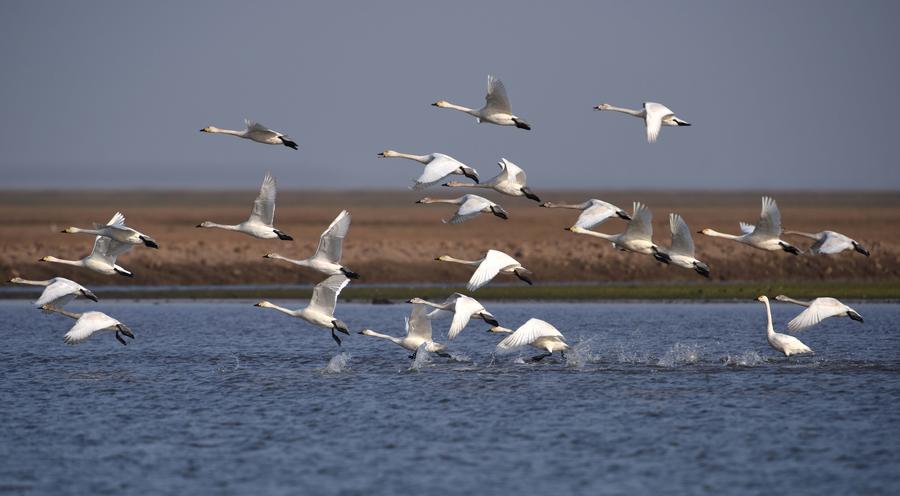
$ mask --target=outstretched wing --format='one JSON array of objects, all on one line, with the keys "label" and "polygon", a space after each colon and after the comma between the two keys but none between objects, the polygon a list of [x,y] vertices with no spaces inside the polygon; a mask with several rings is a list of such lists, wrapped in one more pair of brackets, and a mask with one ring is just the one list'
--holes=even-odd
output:
[{"label": "outstretched wing", "polygon": [[644,102],[646,133],[648,142],[652,143],[656,141],[660,132],[663,120],[667,117],[675,115],[672,111],[663,105],[652,102]]},{"label": "outstretched wing", "polygon": [[470,297],[460,295],[456,300],[454,307],[454,314],[448,334],[450,340],[454,339],[466,326],[474,313],[484,310],[483,306],[476,300]]},{"label": "outstretched wing", "polygon": [[434,185],[441,181],[458,170],[463,164],[451,157],[443,154],[434,153],[432,160],[426,164],[422,174],[415,182],[413,189],[423,189]]},{"label": "outstretched wing", "polygon": [[511,106],[503,82],[491,75],[488,75],[488,84],[485,108],[495,112],[501,113],[512,114]]},{"label": "outstretched wing", "polygon": [[744,234],[750,234],[755,230],[755,226],[751,224],[744,222],[740,222],[739,224],[741,232]]},{"label": "outstretched wing", "polygon": [[349,283],[349,279],[343,275],[334,275],[329,277],[315,286],[308,308],[324,313],[332,316],[336,305],[337,298],[343,288]]},{"label": "outstretched wing", "polygon": [[112,217],[107,224],[107,226],[124,227],[125,223],[125,215],[120,212],[116,212]]},{"label": "outstretched wing", "polygon": [[275,131],[257,122],[245,119],[246,130],[247,134],[251,134],[265,137],[276,136],[282,136],[282,134]]},{"label": "outstretched wing", "polygon": [[514,258],[502,252],[495,250],[489,250],[487,254],[469,280],[467,287],[468,291],[475,291],[488,283],[504,268],[520,264]]},{"label": "outstretched wing", "polygon": [[273,226],[275,209],[276,191],[276,182],[274,176],[269,172],[267,172],[262,183],[258,197],[255,199],[249,221],[261,223],[267,226]]},{"label": "outstretched wing", "polygon": [[842,236],[836,236],[830,233],[826,233],[821,239],[814,244],[811,248],[815,253],[824,254],[832,254],[839,253],[845,250],[852,248],[852,243],[850,239]]},{"label": "outstretched wing", "polygon": [[565,339],[560,331],[550,324],[540,319],[532,318],[503,340],[495,347],[498,352],[504,352],[528,345],[543,337],[554,337],[560,340]]},{"label": "outstretched wing", "polygon": [[780,213],[775,200],[769,197],[762,197],[762,206],[760,218],[753,232],[754,235],[763,235],[767,237],[772,237],[777,238],[781,236],[782,230]]},{"label": "outstretched wing", "polygon": [[694,257],[695,250],[689,227],[682,217],[674,213],[670,213],[670,228],[672,236],[672,243],[669,252],[672,254],[682,255]]},{"label": "outstretched wing", "polygon": [[817,324],[827,318],[843,314],[847,311],[847,307],[835,298],[816,298],[807,308],[788,323],[788,329],[793,332],[802,331],[807,329]]},{"label": "outstretched wing", "polygon": [[483,198],[476,195],[465,195],[466,199],[459,207],[456,213],[450,221],[447,221],[451,224],[458,224],[468,220],[480,214],[483,209],[490,206],[491,202]]},{"label": "outstretched wing", "polygon": [[623,235],[633,239],[643,239],[650,240],[652,237],[652,214],[648,207],[639,202],[634,202],[632,218],[629,223]]},{"label": "outstretched wing", "polygon": [[75,295],[81,288],[81,286],[70,280],[62,278],[56,278],[53,283],[46,287],[39,298],[34,304],[37,308],[46,305],[51,305],[60,307],[71,301],[77,295]]},{"label": "outstretched wing", "polygon": [[68,344],[77,344],[86,340],[94,333],[100,330],[119,324],[120,323],[116,320],[103,313],[94,311],[84,313],[78,319],[75,324],[64,336],[64,341]]},{"label": "outstretched wing", "polygon": [[591,200],[591,206],[581,212],[577,220],[575,226],[585,229],[590,229],[595,226],[600,224],[609,218],[615,215],[619,208],[613,205],[599,200]]},{"label": "outstretched wing", "polygon": [[131,249],[134,245],[120,242],[104,236],[96,236],[94,247],[92,251],[91,256],[97,257],[107,262],[111,265],[115,264],[117,257]]},{"label": "outstretched wing", "polygon": [[432,328],[431,321],[428,316],[427,306],[423,304],[413,304],[411,313],[406,322],[406,332],[408,336],[413,336],[420,337],[427,341],[432,340]]},{"label": "outstretched wing", "polygon": [[501,160],[498,164],[501,168],[502,172],[505,176],[507,180],[524,187],[526,185],[527,177],[525,171],[513,163],[502,157]]},{"label": "outstretched wing", "polygon": [[318,258],[323,258],[334,263],[339,263],[342,255],[342,246],[343,240],[349,229],[351,221],[351,214],[345,210],[337,216],[326,230],[321,235],[318,247],[314,256]]}]

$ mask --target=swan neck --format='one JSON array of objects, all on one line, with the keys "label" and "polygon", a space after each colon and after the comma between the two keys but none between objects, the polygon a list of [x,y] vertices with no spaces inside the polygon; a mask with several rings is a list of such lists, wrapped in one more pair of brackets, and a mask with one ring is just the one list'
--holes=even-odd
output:
[{"label": "swan neck", "polygon": [[602,239],[612,242],[615,242],[621,236],[617,235],[612,235],[598,232],[590,230],[585,229],[578,232],[581,234],[584,234],[590,236],[596,237]]},{"label": "swan neck", "polygon": [[211,127],[208,132],[214,134],[224,134],[242,137],[245,135],[245,131],[241,131]]},{"label": "swan neck", "polygon": [[43,308],[46,310],[57,313],[76,320],[80,318],[83,315],[78,313],[68,311],[58,307],[48,305]]},{"label": "swan neck", "polygon": [[479,117],[479,111],[474,109],[469,108],[448,102],[443,107],[463,112],[474,116]]},{"label": "swan neck", "polygon": [[804,301],[798,300],[788,297],[784,297],[783,296],[782,301],[786,301],[792,303],[803,306],[808,307],[810,306],[812,302],[810,301]]},{"label": "swan neck", "polygon": [[387,340],[392,342],[398,345],[402,340],[393,336],[388,335],[377,332],[369,329],[365,334],[370,336]]},{"label": "swan neck", "polygon": [[431,158],[429,155],[418,155],[398,152],[394,152],[390,157],[404,158],[416,161],[425,164],[429,163]]},{"label": "swan neck", "polygon": [[95,235],[101,235],[100,231],[96,229],[84,229],[76,227],[71,227],[65,230],[68,233],[83,233]]},{"label": "swan neck", "polygon": [[637,117],[644,117],[644,110],[636,110],[620,107],[610,105],[603,110],[612,111],[623,113]]},{"label": "swan neck", "polygon": [[457,181],[451,181],[445,184],[448,187],[461,187],[482,188],[491,188],[491,185],[484,183],[469,183]]},{"label": "swan neck", "polygon": [[728,234],[719,232],[711,229],[707,229],[703,234],[708,235],[706,236],[716,237],[734,240],[739,238],[742,236]]},{"label": "swan neck", "polygon": [[208,227],[214,228],[218,228],[226,230],[235,231],[240,231],[240,225],[224,225],[211,222],[210,222]]},{"label": "swan neck", "polygon": [[591,202],[585,202],[581,204],[575,204],[553,203],[552,202],[547,205],[548,208],[558,208],[573,209],[577,209],[582,210],[588,208]]},{"label": "swan neck", "polygon": [[764,303],[766,308],[767,320],[767,336],[772,337],[775,333],[774,331],[771,310],[769,301],[765,300]]},{"label": "swan neck", "polygon": [[270,304],[268,307],[281,312],[291,316],[296,316],[298,312],[289,309],[284,307],[279,306],[274,304]]},{"label": "swan neck", "polygon": [[69,260],[61,259],[54,257],[47,257],[46,260],[50,262],[76,266],[84,266],[84,260]]},{"label": "swan neck", "polygon": [[10,282],[13,282],[19,284],[31,285],[40,286],[47,286],[51,284],[52,280],[41,281],[21,279],[22,278],[17,278]]},{"label": "swan neck", "polygon": [[445,256],[442,261],[470,265],[477,265],[481,263],[481,260],[473,261],[454,258],[455,257]]}]

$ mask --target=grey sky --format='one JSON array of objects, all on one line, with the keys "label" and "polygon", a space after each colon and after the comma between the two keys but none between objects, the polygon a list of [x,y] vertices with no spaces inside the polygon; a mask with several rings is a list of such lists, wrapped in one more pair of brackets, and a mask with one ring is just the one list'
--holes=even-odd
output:
[{"label": "grey sky", "polygon": [[[3,2],[0,6],[0,98],[0,164],[3,187],[256,187],[266,169],[274,171],[282,187],[405,187],[419,171],[413,162],[375,158],[385,147],[413,153],[445,152],[478,169],[488,178],[502,155],[526,169],[532,189],[567,187],[616,188],[836,189],[900,187],[895,121],[900,112],[898,59],[900,2],[539,2],[336,2],[59,2]],[[533,131],[475,123],[472,117],[428,105],[441,98],[476,108],[482,104],[489,72],[505,81],[514,110],[534,126]],[[640,120],[619,114],[591,111],[600,102],[635,108],[646,100],[662,102],[695,126],[663,129],[658,143],[647,145]],[[301,146],[299,151],[197,132],[206,125],[240,129],[246,116],[289,134]]]}]

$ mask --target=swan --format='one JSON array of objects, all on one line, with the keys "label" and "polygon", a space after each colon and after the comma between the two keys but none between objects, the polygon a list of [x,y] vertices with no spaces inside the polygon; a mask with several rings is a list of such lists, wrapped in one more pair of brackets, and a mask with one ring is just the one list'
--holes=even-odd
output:
[{"label": "swan", "polygon": [[132,339],[136,338],[130,328],[119,321],[101,312],[93,311],[82,313],[77,313],[68,311],[49,305],[43,305],[41,308],[46,311],[58,313],[76,320],[76,322],[73,326],[64,336],[65,343],[70,344],[77,344],[86,340],[98,331],[114,331],[116,339],[123,345],[127,345],[126,341],[122,338],[120,334],[124,335]]},{"label": "swan", "polygon": [[549,202],[544,202],[539,206],[547,208],[554,208],[577,209],[582,211],[574,225],[584,229],[589,229],[597,225],[602,223],[607,219],[613,216],[617,216],[624,220],[631,220],[631,216],[627,212],[612,204],[596,199],[591,199],[579,204],[569,204]]},{"label": "swan", "polygon": [[349,329],[342,321],[334,317],[334,311],[338,296],[343,288],[349,283],[349,279],[343,275],[334,275],[329,277],[315,286],[308,307],[296,310],[292,310],[264,301],[257,302],[254,306],[265,308],[271,308],[291,316],[300,318],[314,325],[331,329],[331,336],[340,347],[341,341],[334,331],[338,331],[349,335]]},{"label": "swan", "polygon": [[159,247],[156,241],[152,238],[132,228],[125,226],[125,217],[121,212],[117,212],[107,225],[94,224],[94,229],[85,229],[74,227],[69,227],[62,231],[64,233],[82,233],[108,237],[113,239],[118,242],[136,245],[144,245],[148,247],[158,249]]},{"label": "swan", "polygon": [[817,241],[808,249],[815,254],[835,254],[851,249],[856,251],[867,257],[870,256],[869,251],[856,241],[843,234],[832,231],[825,231],[813,234],[799,231],[785,231],[784,234],[803,236]]},{"label": "swan", "polygon": [[650,143],[656,142],[662,125],[671,126],[690,126],[691,124],[675,116],[673,111],[661,104],[652,102],[644,102],[642,110],[635,110],[613,106],[605,103],[595,106],[594,109],[600,111],[614,111],[623,113],[644,119],[646,131],[647,141]]},{"label": "swan", "polygon": [[612,243],[615,248],[626,251],[649,255],[664,263],[671,263],[669,255],[658,249],[657,245],[652,242],[652,215],[650,209],[640,202],[634,202],[632,215],[624,233],[612,235],[597,232],[575,226],[565,229],[578,234],[583,234],[604,239]]},{"label": "swan", "polygon": [[207,221],[198,224],[196,228],[217,228],[241,232],[260,239],[268,239],[293,240],[293,238],[282,231],[273,227],[276,195],[276,182],[274,176],[267,172],[262,183],[259,194],[254,203],[248,220],[236,225],[222,225]]},{"label": "swan", "polygon": [[453,181],[443,184],[443,186],[448,187],[488,188],[510,196],[524,196],[534,201],[541,202],[540,198],[531,191],[526,185],[526,173],[515,164],[502,157],[498,164],[501,170],[499,174],[493,178],[483,183],[477,184]]},{"label": "swan", "polygon": [[513,114],[504,84],[498,79],[489,74],[485,106],[477,110],[453,104],[444,100],[437,101],[431,105],[441,108],[447,108],[460,111],[474,116],[479,124],[485,122],[505,126],[513,126],[530,131],[531,126],[523,119]]},{"label": "swan", "polygon": [[790,298],[784,295],[779,295],[774,298],[778,301],[793,303],[807,308],[788,323],[788,329],[792,332],[802,331],[807,329],[830,317],[841,317],[845,316],[862,323],[864,319],[858,312],[834,298],[826,297],[820,297],[810,301],[802,301]]},{"label": "swan", "polygon": [[769,197],[762,197],[762,208],[759,221],[756,226],[741,222],[740,227],[743,234],[739,235],[733,235],[721,233],[707,228],[698,232],[708,236],[730,239],[764,251],[785,251],[794,255],[800,255],[800,250],[788,243],[780,239],[782,229],[780,213],[775,200]]},{"label": "swan", "polygon": [[420,298],[413,298],[407,302],[418,305],[426,305],[437,309],[428,315],[429,318],[433,318],[441,312],[446,312],[453,313],[453,317],[448,334],[448,338],[452,340],[465,328],[471,318],[479,318],[489,323],[494,326],[499,326],[499,323],[493,315],[485,309],[483,305],[475,299],[459,293],[455,293],[442,303],[435,303],[424,300]]},{"label": "swan", "polygon": [[778,333],[774,331],[769,300],[766,296],[762,295],[756,299],[765,304],[767,316],[767,340],[771,347],[787,356],[812,352],[812,350],[794,336]]},{"label": "swan", "polygon": [[60,277],[54,277],[53,279],[40,281],[32,280],[27,280],[19,277],[15,277],[9,280],[10,283],[39,286],[45,287],[39,299],[34,302],[35,307],[41,307],[45,305],[60,307],[68,303],[79,296],[83,296],[95,302],[99,301],[96,295],[89,289],[71,280]]},{"label": "swan", "polygon": [[[92,251],[89,255],[79,260],[67,260],[61,259],[51,256],[46,256],[40,259],[40,261],[58,263],[82,267],[106,275],[118,274],[124,276],[133,277],[133,273],[116,264],[117,257],[131,249],[134,245],[117,241],[109,237],[103,236],[96,236]],[[113,224],[117,217],[115,216],[110,220],[109,224]]]},{"label": "swan", "polygon": [[262,258],[279,259],[297,265],[311,268],[326,275],[343,275],[351,279],[359,279],[359,275],[340,264],[343,240],[347,234],[351,221],[350,213],[345,210],[339,214],[322,234],[315,254],[311,257],[299,260],[287,258],[275,253],[268,253]]},{"label": "swan", "polygon": [[681,267],[693,270],[705,277],[709,278],[710,274],[709,266],[695,257],[695,250],[690,230],[687,224],[681,216],[674,213],[670,213],[670,227],[672,238],[671,247],[663,252],[671,259],[668,263]]},{"label": "swan", "polygon": [[272,145],[282,145],[297,150],[298,146],[295,142],[289,139],[286,135],[268,128],[259,123],[245,119],[246,130],[240,131],[218,128],[214,126],[207,126],[199,131],[214,134],[225,134],[251,140],[260,143]]},{"label": "swan", "polygon": [[441,220],[445,223],[458,224],[474,218],[481,213],[490,213],[504,220],[508,219],[508,214],[501,206],[480,196],[471,194],[466,195],[453,199],[442,199],[425,197],[415,203],[420,204],[445,203],[460,205],[455,214],[449,221]]},{"label": "swan", "polygon": [[565,352],[570,347],[565,343],[563,334],[552,325],[540,319],[531,318],[515,331],[497,326],[492,327],[486,332],[511,334],[497,344],[496,351],[502,353],[510,351],[523,346],[529,345],[540,350],[546,351],[546,353],[530,358],[529,362],[537,362],[557,351],[565,358]]},{"label": "swan", "polygon": [[398,152],[393,150],[386,150],[378,154],[378,158],[404,158],[416,161],[425,165],[423,172],[419,178],[414,180],[414,183],[411,189],[416,190],[421,190],[439,183],[450,175],[462,175],[468,177],[478,183],[479,179],[477,171],[450,156],[439,153],[434,153],[426,155],[416,155]]},{"label": "swan", "polygon": [[408,357],[414,359],[420,347],[424,345],[425,350],[446,358],[451,356],[446,351],[447,345],[436,343],[432,340],[432,329],[431,322],[426,313],[426,306],[421,304],[414,304],[409,317],[405,318],[405,327],[406,335],[401,338],[383,334],[367,328],[359,331],[359,334],[384,339],[393,343],[409,351],[414,353]]},{"label": "swan", "polygon": [[533,273],[520,264],[516,259],[501,251],[490,249],[482,259],[473,261],[461,260],[446,255],[438,257],[435,260],[439,261],[457,263],[478,266],[468,282],[467,287],[468,291],[475,291],[490,282],[498,273],[514,275],[531,286],[533,283],[529,276]]}]

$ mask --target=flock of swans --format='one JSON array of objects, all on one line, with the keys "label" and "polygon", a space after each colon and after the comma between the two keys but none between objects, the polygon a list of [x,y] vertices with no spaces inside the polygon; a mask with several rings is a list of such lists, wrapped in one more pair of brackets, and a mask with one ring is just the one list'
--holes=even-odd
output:
[{"label": "flock of swans", "polygon": [[[634,201],[631,212],[596,198],[577,204],[543,202],[527,185],[526,171],[503,157],[498,164],[501,172],[483,183],[475,169],[441,152],[419,155],[387,150],[377,155],[382,158],[404,158],[421,163],[425,168],[410,188],[417,190],[435,187],[490,189],[504,195],[537,201],[541,207],[574,209],[582,211],[568,231],[606,240],[619,250],[652,256],[656,261],[692,270],[705,277],[710,277],[711,267],[696,257],[691,231],[686,221],[677,212],[669,215],[671,242],[667,248],[653,242],[652,215],[647,205]],[[455,293],[439,304],[416,297],[408,301],[412,306],[405,323],[405,335],[397,338],[365,327],[359,334],[386,340],[412,352],[411,359],[422,350],[448,357],[447,345],[433,341],[432,321],[447,313],[453,315],[447,335],[448,341],[457,338],[473,318],[491,324],[490,333],[509,334],[495,346],[498,353],[529,346],[544,352],[530,359],[536,362],[558,351],[564,357],[568,346],[562,333],[548,322],[533,317],[515,330],[500,326],[499,320],[472,296]],[[294,311],[263,300],[254,306],[273,309],[330,331],[338,346],[343,345],[338,333],[350,335],[350,328],[335,315],[338,296],[351,280],[361,276],[341,264],[342,246],[351,224],[351,213],[342,210],[321,235],[315,253],[305,259],[293,259],[271,252],[262,257],[280,260],[319,272],[328,277],[314,287],[308,306]],[[860,243],[840,233],[825,231],[815,234],[783,230],[776,200],[763,196],[761,214],[755,225],[740,222],[741,234],[727,234],[708,229],[698,231],[705,236],[729,239],[760,250],[800,255],[803,251],[781,238],[787,234],[816,240],[808,251],[814,254],[835,254],[850,249],[869,257],[869,253]],[[65,343],[80,343],[99,331],[111,331],[122,345],[135,335],[125,324],[101,312],[73,313],[60,308],[79,296],[98,302],[98,297],[88,288],[60,276],[43,282],[15,277],[11,283],[45,286],[34,306],[77,320],[64,337]],[[133,273],[116,263],[118,257],[137,246],[159,249],[158,243],[151,237],[125,225],[125,216],[118,212],[105,224],[95,224],[93,228],[69,227],[62,232],[95,235],[92,252],[80,260],[64,260],[47,255],[42,261],[76,266],[102,274],[134,277]],[[196,228],[215,228],[238,232],[260,239],[294,240],[290,235],[275,227],[276,180],[267,172],[248,219],[232,226],[204,220]],[[473,266],[474,271],[466,286],[469,292],[475,292],[501,274],[513,276],[531,286],[533,274],[522,263],[500,250],[488,249],[480,260],[465,260],[442,254],[434,260]],[[477,110],[440,100],[431,105],[463,112],[475,117],[478,122],[531,130],[531,124],[514,114],[503,82],[489,75],[484,107]],[[787,325],[790,332],[803,331],[830,317],[846,316],[862,323],[861,314],[833,298],[820,298],[807,302],[780,295],[774,299],[807,307]],[[416,204],[444,203],[457,206],[454,216],[443,223],[460,224],[484,213],[506,220],[510,215],[501,205],[475,194],[466,194],[457,198],[422,198]],[[643,119],[648,143],[656,142],[662,126],[691,126],[663,104],[646,102],[640,111],[601,104],[595,110],[620,112]],[[281,145],[297,150],[299,146],[284,134],[247,120],[243,132],[207,126],[200,132],[230,135],[268,145]],[[759,296],[767,311],[767,343],[786,356],[813,351],[796,337],[774,332],[769,299]],[[591,230],[612,218],[627,222],[621,234],[610,234]],[[446,181],[452,175],[468,178],[474,182]]]}]

